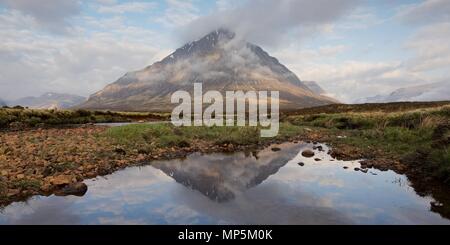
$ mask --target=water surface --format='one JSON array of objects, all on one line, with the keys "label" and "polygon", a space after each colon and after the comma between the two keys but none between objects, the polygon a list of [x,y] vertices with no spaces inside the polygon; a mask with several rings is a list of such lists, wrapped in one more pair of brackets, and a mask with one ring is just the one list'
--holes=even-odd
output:
[{"label": "water surface", "polygon": [[278,146],[282,151],[273,152],[270,147],[257,153],[210,154],[206,155],[195,153],[184,159],[153,162],[151,166],[131,167],[107,176],[85,181],[89,189],[84,197],[35,196],[26,202],[12,203],[0,213],[0,224],[450,224],[449,220],[443,218],[438,214],[430,211],[431,197],[419,197],[410,186],[406,177],[390,171],[383,172],[372,169],[365,173],[353,169],[360,166],[357,161],[348,162],[335,160],[326,154],[328,148],[322,144],[323,151],[315,150],[316,155],[312,158],[303,158],[300,153],[303,149],[311,149],[315,145],[303,143],[296,144],[286,143]]}]

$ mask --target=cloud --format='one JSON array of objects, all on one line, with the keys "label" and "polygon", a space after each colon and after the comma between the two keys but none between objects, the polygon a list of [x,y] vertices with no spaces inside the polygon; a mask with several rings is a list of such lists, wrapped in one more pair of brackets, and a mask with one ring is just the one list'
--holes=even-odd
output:
[{"label": "cloud", "polygon": [[194,4],[191,0],[166,0],[167,7],[164,12],[162,16],[157,18],[156,22],[163,24],[166,27],[171,27],[169,28],[185,26],[186,25],[195,19],[199,18],[199,10]]},{"label": "cloud", "polygon": [[233,30],[239,36],[244,39],[261,44],[275,43],[288,31],[298,28],[308,28],[315,27],[329,23],[340,17],[352,8],[359,1],[355,0],[337,0],[333,1],[319,0],[315,1],[299,0],[283,0],[279,1],[261,0],[255,0],[241,4],[234,8],[222,7],[223,11],[218,11],[207,16],[198,18],[183,28],[184,32],[183,35],[184,41],[193,40],[215,29],[222,27]]},{"label": "cloud", "polygon": [[450,22],[436,23],[438,24],[427,25],[419,29],[413,37],[407,42],[406,47],[413,51],[416,55],[407,61],[407,65],[414,71],[431,71],[441,69],[445,69],[448,73],[448,69],[450,66],[450,47],[449,43],[450,37]]},{"label": "cloud", "polygon": [[40,27],[51,32],[58,33],[62,33],[67,32],[70,27],[69,19],[74,16],[80,13],[80,5],[78,0],[66,0],[62,1],[58,0],[41,0],[37,1],[33,0],[0,0],[0,4],[12,9],[19,11],[25,15],[32,17]]},{"label": "cloud", "polygon": [[407,5],[397,14],[397,17],[407,23],[415,24],[420,23],[427,23],[439,21],[450,21],[450,1],[446,0],[426,0],[419,3]]},{"label": "cloud", "polygon": [[33,26],[28,24],[33,22],[30,18],[15,11],[0,13],[0,66],[0,98],[13,99],[24,96],[41,94],[48,91],[67,92],[86,96],[102,88],[109,83],[114,81],[128,71],[139,69],[159,59],[168,52],[161,45],[168,42],[162,36],[146,29],[124,25],[117,19],[114,23],[114,28],[107,18],[106,23],[102,24],[102,20],[97,20],[95,24],[106,27],[108,31],[87,32],[78,28],[75,34],[68,36],[43,35],[35,31]]},{"label": "cloud", "polygon": [[125,2],[127,3],[114,4],[114,2],[105,3],[108,5],[102,5],[98,7],[98,12],[101,13],[115,14],[134,13],[144,13],[150,10],[155,8],[158,4],[155,2]]},{"label": "cloud", "polygon": [[409,70],[402,61],[392,61],[376,62],[353,60],[349,60],[336,63],[330,63],[305,60],[301,60],[296,62],[286,64],[289,68],[293,70],[296,74],[300,74],[300,79],[317,81],[329,94],[343,102],[350,103],[356,101],[360,98],[389,93],[397,88],[426,83],[428,77],[420,73]]}]

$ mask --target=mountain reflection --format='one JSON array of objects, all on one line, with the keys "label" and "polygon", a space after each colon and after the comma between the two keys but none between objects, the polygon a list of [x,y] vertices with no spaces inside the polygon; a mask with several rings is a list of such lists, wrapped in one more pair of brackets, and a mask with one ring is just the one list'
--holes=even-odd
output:
[{"label": "mountain reflection", "polygon": [[197,190],[212,200],[219,202],[224,202],[234,199],[237,194],[245,191],[245,190],[260,184],[270,176],[274,174],[290,160],[296,155],[296,151],[290,150],[296,146],[293,144],[284,144],[282,151],[274,152],[269,148],[261,151],[256,154],[248,154],[244,153],[234,154],[219,154],[203,155],[199,153],[195,153],[182,160],[164,161],[159,161],[152,163],[152,166],[163,171],[164,173],[173,178],[176,182],[180,183],[189,188]]}]

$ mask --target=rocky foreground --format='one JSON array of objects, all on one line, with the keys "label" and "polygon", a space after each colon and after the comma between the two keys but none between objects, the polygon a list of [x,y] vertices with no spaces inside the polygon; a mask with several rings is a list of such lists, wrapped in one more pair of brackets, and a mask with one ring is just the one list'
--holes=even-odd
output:
[{"label": "rocky foreground", "polygon": [[0,132],[0,176],[1,180],[0,193],[0,203],[3,204],[37,194],[47,195],[52,193],[61,194],[72,194],[83,195],[87,188],[80,182],[84,179],[108,173],[116,169],[133,164],[142,159],[142,156],[134,154],[124,154],[116,151],[113,145],[104,138],[97,136],[105,130],[105,127],[86,126],[74,128],[58,128]]}]

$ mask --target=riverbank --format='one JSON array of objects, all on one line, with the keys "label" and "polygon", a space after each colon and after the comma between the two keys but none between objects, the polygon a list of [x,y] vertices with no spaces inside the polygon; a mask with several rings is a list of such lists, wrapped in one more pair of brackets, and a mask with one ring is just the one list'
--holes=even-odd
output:
[{"label": "riverbank", "polygon": [[87,125],[63,128],[38,128],[3,131],[0,135],[0,205],[6,205],[14,201],[23,200],[32,195],[69,194],[82,194],[86,191],[84,186],[80,184],[83,180],[108,174],[125,167],[150,163],[154,160],[181,158],[195,152],[209,153],[214,152],[257,151],[271,144],[289,141],[307,141],[328,143],[332,148],[330,154],[335,158],[345,160],[365,159],[361,164],[362,169],[375,168],[382,170],[390,170],[406,174],[425,194],[438,183],[448,185],[449,167],[449,131],[448,124],[450,116],[448,105],[417,110],[380,112],[363,112],[292,114],[282,118],[279,135],[275,138],[259,138],[259,129],[254,127],[175,127],[170,124],[137,124],[111,128],[100,126]]}]

